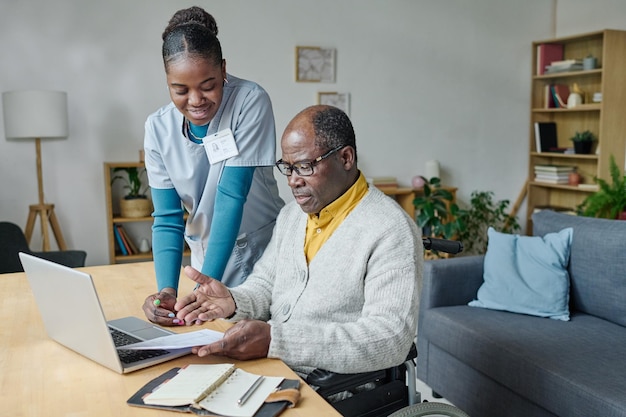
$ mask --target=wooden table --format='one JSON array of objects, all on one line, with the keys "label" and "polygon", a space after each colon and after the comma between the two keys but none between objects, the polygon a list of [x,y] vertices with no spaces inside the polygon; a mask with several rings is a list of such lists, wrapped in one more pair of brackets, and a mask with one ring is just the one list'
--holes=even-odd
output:
[{"label": "wooden table", "polygon": [[[0,275],[0,361],[0,415],[32,417],[136,416],[157,417],[175,417],[173,412],[127,406],[126,400],[147,382],[173,367],[194,363],[210,363],[231,362],[248,371],[260,374],[298,379],[297,375],[281,361],[276,359],[263,359],[247,361],[237,361],[211,356],[203,358],[191,355],[128,374],[120,375],[58,344],[47,337],[25,274],[16,273]],[[80,268],[92,275],[107,319],[114,319],[129,315],[145,318],[141,307],[143,301],[155,288],[154,268],[151,262]],[[281,416],[340,416],[331,406],[302,381],[301,388],[301,399],[297,407],[285,411]],[[206,325],[222,332],[229,327],[230,323],[220,320]],[[181,277],[181,295],[192,290],[192,282],[185,277]],[[172,329],[182,332],[202,329],[194,326]],[[63,294],[58,294],[59,302],[63,301]]]},{"label": "wooden table", "polygon": [[[403,209],[413,218],[415,218],[415,208],[412,201],[418,196],[423,195],[423,188],[416,189],[405,187],[400,187],[398,188],[380,188],[384,193],[394,198]],[[441,188],[450,192],[453,197],[452,203],[456,203],[456,195],[457,187],[442,186]]]}]

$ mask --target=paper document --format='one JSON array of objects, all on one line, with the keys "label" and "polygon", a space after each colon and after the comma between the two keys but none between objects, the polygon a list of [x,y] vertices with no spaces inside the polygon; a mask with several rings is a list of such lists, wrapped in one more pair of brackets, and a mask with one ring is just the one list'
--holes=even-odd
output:
[{"label": "paper document", "polygon": [[145,341],[118,347],[118,349],[131,350],[167,349],[180,349],[206,345],[222,339],[224,334],[220,332],[208,329],[197,331],[165,336]]}]

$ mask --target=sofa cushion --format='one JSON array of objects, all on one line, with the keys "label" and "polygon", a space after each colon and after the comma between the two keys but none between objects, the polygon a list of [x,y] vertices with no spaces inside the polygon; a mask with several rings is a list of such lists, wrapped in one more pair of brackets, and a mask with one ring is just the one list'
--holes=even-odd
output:
[{"label": "sofa cushion", "polygon": [[490,227],[488,231],[488,247],[484,261],[484,282],[478,290],[477,298],[469,303],[470,306],[494,309],[545,317],[567,321],[569,317],[569,277],[567,269],[570,253],[570,245],[572,238],[572,228],[567,228],[557,233],[549,233],[542,237],[536,236],[524,236],[501,233]]},{"label": "sofa cushion", "polygon": [[600,219],[568,215],[547,210],[543,210],[533,214],[533,234],[539,237],[571,226],[574,230],[572,242],[569,267],[570,277],[570,308],[601,317],[626,327],[626,259],[624,245],[626,238],[626,221]]},{"label": "sofa cushion", "polygon": [[[421,316],[422,326],[420,336],[474,369],[558,416],[626,416],[626,397],[623,392],[626,385],[626,364],[621,347],[626,346],[626,332],[623,327],[605,320],[578,312],[571,312],[571,320],[567,322],[505,312],[474,308],[465,305],[427,309]],[[419,356],[428,354],[427,348]]]}]

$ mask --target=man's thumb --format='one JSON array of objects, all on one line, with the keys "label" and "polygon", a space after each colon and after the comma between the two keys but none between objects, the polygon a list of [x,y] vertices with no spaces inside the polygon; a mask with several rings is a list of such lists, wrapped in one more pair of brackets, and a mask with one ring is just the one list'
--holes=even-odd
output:
[{"label": "man's thumb", "polygon": [[185,266],[184,271],[187,277],[199,284],[201,285],[204,284],[208,284],[211,280],[211,278],[204,275],[200,272],[194,268],[190,266]]}]

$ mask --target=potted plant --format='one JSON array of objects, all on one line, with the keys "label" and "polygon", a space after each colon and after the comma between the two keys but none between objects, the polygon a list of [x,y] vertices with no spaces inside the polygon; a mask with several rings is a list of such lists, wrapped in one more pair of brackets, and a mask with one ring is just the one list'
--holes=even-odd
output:
[{"label": "potted plant", "polygon": [[490,226],[503,233],[514,233],[519,231],[520,227],[517,219],[506,211],[509,204],[509,200],[505,200],[493,201],[494,193],[489,191],[475,191],[471,192],[470,208],[461,212],[461,221],[464,227],[459,230],[458,239],[464,244],[463,255],[474,255],[486,253],[488,240],[487,230]]},{"label": "potted plant", "polygon": [[609,169],[612,183],[610,184],[606,181],[600,178],[595,177],[594,180],[599,186],[599,190],[593,194],[589,195],[577,208],[577,214],[584,216],[626,220],[626,176],[621,173],[616,163],[613,155],[611,155]]},{"label": "potted plant", "polygon": [[120,179],[124,184],[123,188],[129,191],[120,201],[120,209],[122,217],[129,217],[133,218],[149,216],[152,210],[152,206],[151,202],[148,198],[146,193],[148,186],[142,183],[142,176],[145,176],[145,169],[140,169],[136,167],[118,167],[113,170],[114,173],[124,172],[127,175],[114,175],[111,181],[111,186]]},{"label": "potted plant", "polygon": [[[456,238],[459,231],[463,226],[461,219],[461,211],[458,206],[453,201],[453,195],[447,190],[441,188],[441,180],[436,177],[429,179],[421,177],[423,181],[422,194],[414,199],[413,203],[416,211],[416,224],[421,228],[423,236],[451,239]],[[432,251],[434,255],[438,256],[437,251]]]},{"label": "potted plant", "polygon": [[570,138],[574,145],[574,150],[576,154],[590,154],[592,147],[593,143],[596,139],[595,135],[589,130],[586,130],[582,132],[575,132],[574,136]]}]

